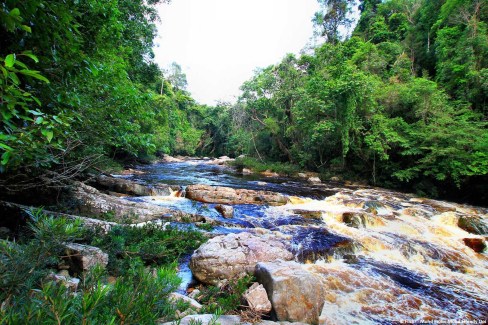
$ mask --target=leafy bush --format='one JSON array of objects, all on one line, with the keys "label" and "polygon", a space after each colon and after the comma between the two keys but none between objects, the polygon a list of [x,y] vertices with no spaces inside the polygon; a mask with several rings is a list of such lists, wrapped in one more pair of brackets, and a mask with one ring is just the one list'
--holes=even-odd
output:
[{"label": "leafy bush", "polygon": [[[104,237],[96,231],[84,231],[80,222],[46,216],[40,210],[31,212],[32,219],[23,236],[17,243],[0,239],[0,324],[155,324],[157,320],[173,320],[177,306],[168,302],[168,295],[178,287],[181,281],[176,274],[176,266],[174,262],[179,256],[203,241],[203,236],[196,232],[185,232],[173,228],[165,229],[161,226],[149,225],[140,228],[122,227],[115,227]],[[96,267],[83,274],[78,292],[74,294],[63,285],[57,284],[47,278],[48,274],[55,272],[59,263],[66,242],[87,240],[89,236],[93,242],[99,244],[110,253],[109,269],[118,276],[114,284],[107,284],[108,271],[100,267]],[[145,265],[151,263],[163,266],[149,268]]]},{"label": "leafy bush", "polygon": [[25,294],[34,287],[39,286],[41,281],[59,262],[64,249],[62,243],[72,241],[81,236],[81,223],[77,221],[72,221],[62,218],[55,218],[43,215],[41,210],[37,210],[30,213],[32,220],[28,225],[23,237],[17,242],[13,242],[5,240],[0,240],[0,301],[4,301],[13,295],[21,295]]},{"label": "leafy bush", "polygon": [[147,224],[142,227],[119,226],[113,227],[107,235],[101,236],[98,234],[93,234],[91,245],[99,247],[109,254],[109,261],[108,268],[111,273],[115,275],[124,274],[130,264],[135,263],[141,265],[155,264],[158,265],[167,265],[172,263],[182,255],[198,247],[205,239],[202,234],[196,231],[184,231],[171,227],[166,228],[161,225],[151,224]]},{"label": "leafy bush", "polygon": [[40,289],[31,288],[29,294],[11,296],[6,307],[0,311],[1,324],[112,324],[116,323],[125,324],[155,324],[157,319],[170,319],[175,313],[174,307],[168,301],[168,295],[176,289],[181,281],[175,273],[174,267],[164,268],[159,268],[153,273],[148,272],[145,268],[136,266],[129,269],[126,275],[117,279],[113,285],[103,285],[99,278],[105,273],[99,270],[92,280],[95,285],[88,286],[80,293],[73,295],[64,287],[51,282],[43,283]]}]

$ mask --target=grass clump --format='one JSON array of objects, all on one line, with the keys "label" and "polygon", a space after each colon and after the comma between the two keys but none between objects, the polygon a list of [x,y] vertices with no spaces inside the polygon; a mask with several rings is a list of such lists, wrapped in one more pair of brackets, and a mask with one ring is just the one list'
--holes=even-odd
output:
[{"label": "grass clump", "polygon": [[281,175],[292,176],[296,174],[300,171],[299,167],[295,165],[287,163],[275,162],[264,162],[252,157],[242,157],[236,159],[232,164],[238,169],[242,169],[246,168],[258,173],[269,171],[277,173]]}]

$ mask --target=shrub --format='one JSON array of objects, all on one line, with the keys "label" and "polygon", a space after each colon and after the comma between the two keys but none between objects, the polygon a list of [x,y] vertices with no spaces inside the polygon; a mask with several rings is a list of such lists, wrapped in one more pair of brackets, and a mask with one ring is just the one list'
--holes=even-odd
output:
[{"label": "shrub", "polygon": [[167,265],[173,263],[181,256],[196,248],[203,243],[206,239],[200,232],[194,231],[183,231],[173,227],[166,227],[162,225],[151,224],[147,224],[141,227],[117,226],[112,228],[107,235],[102,236],[97,234],[93,235],[90,245],[99,247],[109,254],[109,259],[108,270],[114,275],[119,275],[124,273],[130,263],[135,263],[141,265],[147,265],[151,264],[160,265]]},{"label": "shrub", "polygon": [[[24,237],[17,242],[0,240],[0,325],[11,324],[155,324],[157,320],[167,321],[173,319],[177,306],[168,302],[168,295],[177,289],[182,280],[176,275],[176,259],[205,240],[203,236],[196,231],[190,232],[154,225],[147,225],[140,228],[125,226],[114,227],[107,235],[95,230],[88,231],[81,229],[81,222],[46,216],[40,210],[30,212],[32,219],[24,233]],[[66,242],[83,241],[88,240],[107,251],[110,257],[109,271],[118,276],[114,284],[107,284],[108,271],[100,267],[96,267],[83,274],[77,293],[72,293],[63,285],[55,283],[47,278],[48,274],[56,271]]]}]

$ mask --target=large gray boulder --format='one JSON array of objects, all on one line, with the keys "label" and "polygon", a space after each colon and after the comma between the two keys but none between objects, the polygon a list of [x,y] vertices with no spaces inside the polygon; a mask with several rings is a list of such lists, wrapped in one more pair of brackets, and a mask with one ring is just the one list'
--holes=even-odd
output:
[{"label": "large gray boulder", "polygon": [[285,321],[302,322],[312,324],[318,324],[320,315],[325,301],[325,293],[322,285],[320,276],[307,271],[302,264],[290,261],[275,261],[273,262],[261,262],[256,265],[255,274],[257,281],[263,285],[267,292],[275,313],[278,320]]},{"label": "large gray boulder", "polygon": [[278,193],[267,191],[259,191],[244,189],[237,189],[226,187],[203,185],[198,184],[194,185],[189,185],[186,189],[186,197],[189,199],[206,203],[231,204],[254,204],[283,205],[288,202],[288,197]]},{"label": "large gray boulder", "polygon": [[249,233],[242,233],[238,234],[231,234],[224,236],[219,236],[210,240],[195,251],[191,258],[190,267],[195,277],[201,282],[211,284],[217,284],[222,280],[240,277],[246,274],[253,274],[257,262],[266,262],[278,260],[278,259],[289,260],[293,259],[293,254],[286,249],[284,244],[276,240],[260,238]]}]

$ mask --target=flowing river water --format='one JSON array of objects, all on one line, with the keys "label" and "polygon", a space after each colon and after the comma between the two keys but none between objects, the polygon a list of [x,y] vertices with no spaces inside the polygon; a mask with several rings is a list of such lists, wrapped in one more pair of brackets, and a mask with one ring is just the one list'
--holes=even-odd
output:
[{"label": "flowing river water", "polygon": [[[277,207],[258,205],[235,205],[233,219],[224,219],[214,208],[215,204],[203,204],[181,197],[143,197],[138,199],[192,213],[206,215],[223,223],[212,230],[214,234],[248,231],[271,234],[288,242],[299,262],[307,264],[308,269],[322,275],[326,294],[324,313],[329,324],[362,324],[377,323],[388,324],[398,322],[472,321],[480,324],[488,318],[488,256],[486,246],[488,215],[488,209],[419,198],[412,195],[376,188],[345,187],[337,183],[312,185],[303,180],[284,178],[269,178],[254,175],[242,176],[231,169],[197,160],[174,163],[162,163],[140,168],[146,173],[134,177],[150,184],[161,183],[184,187],[191,184],[202,184],[278,192],[291,196],[289,204]],[[186,264],[182,264],[180,275],[188,281],[192,276]]]}]

